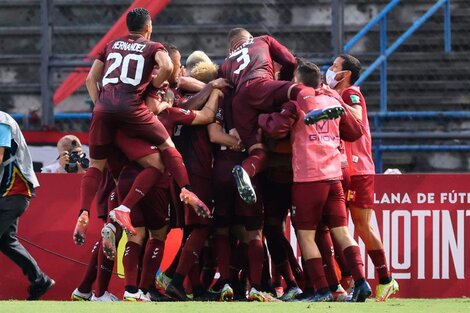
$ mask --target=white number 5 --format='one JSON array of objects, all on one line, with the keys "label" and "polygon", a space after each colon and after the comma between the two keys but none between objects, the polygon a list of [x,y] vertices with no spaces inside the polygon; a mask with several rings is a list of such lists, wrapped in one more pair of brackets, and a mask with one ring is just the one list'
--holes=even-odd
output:
[{"label": "white number 5", "polygon": [[[119,79],[126,84],[130,84],[136,86],[141,82],[145,60],[143,56],[138,54],[129,54],[124,57],[124,59],[120,53],[110,53],[107,58],[107,60],[114,60],[107,70],[102,80],[102,85],[104,86],[110,83],[114,84],[118,83]],[[129,66],[130,60],[132,60],[137,62],[136,66],[135,77],[128,77]],[[112,78],[108,77],[112,71],[122,65],[120,77],[114,77]]]},{"label": "white number 5", "polygon": [[248,53],[248,48],[244,48],[234,53],[231,57],[241,54],[236,60],[238,62],[242,61],[244,63],[241,63],[239,67],[234,71],[234,74],[240,74],[241,71],[245,69],[250,62],[250,57]]}]

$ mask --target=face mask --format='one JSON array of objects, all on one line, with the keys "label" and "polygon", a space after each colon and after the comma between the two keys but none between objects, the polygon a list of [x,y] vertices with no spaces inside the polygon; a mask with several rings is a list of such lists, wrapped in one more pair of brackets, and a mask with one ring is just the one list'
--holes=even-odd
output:
[{"label": "face mask", "polygon": [[338,73],[341,73],[339,72],[337,73],[333,71],[328,69],[325,76],[326,82],[330,88],[335,88],[339,82],[335,78]]}]

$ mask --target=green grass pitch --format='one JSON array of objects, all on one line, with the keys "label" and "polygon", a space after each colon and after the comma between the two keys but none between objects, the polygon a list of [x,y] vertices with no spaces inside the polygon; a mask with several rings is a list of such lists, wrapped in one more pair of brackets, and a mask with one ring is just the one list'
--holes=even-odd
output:
[{"label": "green grass pitch", "polygon": [[210,302],[148,303],[136,303],[116,302],[112,303],[49,301],[28,302],[24,301],[0,301],[0,312],[5,313],[32,312],[89,313],[99,312],[108,313],[141,313],[145,312],[180,313],[277,313],[318,313],[322,312],[333,313],[376,313],[383,312],[424,313],[439,313],[470,312],[470,299],[392,299],[384,303],[377,303],[371,300],[365,303],[254,303],[240,302],[226,303]]}]

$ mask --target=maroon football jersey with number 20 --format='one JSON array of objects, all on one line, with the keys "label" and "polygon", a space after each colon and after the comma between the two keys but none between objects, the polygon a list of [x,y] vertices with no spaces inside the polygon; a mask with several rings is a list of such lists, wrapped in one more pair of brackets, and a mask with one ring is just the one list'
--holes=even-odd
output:
[{"label": "maroon football jersey with number 20", "polygon": [[104,112],[117,112],[130,111],[145,106],[143,96],[148,85],[152,79],[152,71],[156,65],[155,56],[156,52],[161,51],[166,51],[160,43],[147,40],[143,37],[139,35],[129,35],[117,39],[107,44],[102,52],[99,54],[97,59],[105,63],[104,74],[102,81],[102,86],[94,110]]}]

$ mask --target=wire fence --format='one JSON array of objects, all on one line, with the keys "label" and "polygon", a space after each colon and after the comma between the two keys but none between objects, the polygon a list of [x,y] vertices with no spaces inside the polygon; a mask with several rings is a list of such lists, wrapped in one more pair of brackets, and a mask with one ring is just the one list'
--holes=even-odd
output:
[{"label": "wire fence", "polygon": [[[44,110],[52,107],[52,98],[48,104],[40,97],[45,88],[52,94],[67,82],[69,76],[88,72],[86,56],[126,10],[133,1],[123,0],[80,1],[76,0],[0,0],[0,110],[26,114],[19,122],[32,129],[41,129],[44,122]],[[193,50],[203,50],[217,62],[222,62],[227,50],[226,34],[232,27],[245,27],[255,35],[269,34],[275,37],[295,54],[312,60],[320,65],[327,66],[343,45],[391,1],[381,0],[258,0],[173,0],[154,20],[153,40],[173,43],[179,48],[184,60]],[[470,106],[470,95],[467,91],[470,80],[470,0],[451,0],[452,53],[445,53],[443,49],[444,40],[443,13],[439,11],[419,29],[390,57],[387,70],[388,84],[388,107],[390,111],[467,111]],[[391,13],[387,22],[388,37],[387,46],[391,44],[430,8],[437,0],[407,0],[400,3]],[[417,121],[391,118],[382,122],[378,128],[371,123],[374,133],[399,131],[409,126],[416,132],[441,129],[445,132],[462,131],[468,128],[469,120],[463,117],[454,119]],[[359,58],[366,68],[380,53],[380,29],[376,27],[349,52]],[[92,107],[83,85],[56,105],[49,112],[90,112]],[[380,95],[379,70],[376,70],[361,86],[371,112],[379,111]],[[56,120],[50,127],[67,131],[88,131],[89,119],[61,119]],[[416,139],[402,138],[378,138],[383,145],[398,143],[414,145]],[[384,167],[399,165],[394,153],[383,151]],[[452,139],[437,142],[435,138],[421,139],[425,143],[442,145],[457,140],[462,144],[467,144],[466,139]],[[49,29],[51,33],[50,49],[45,51],[41,38]],[[49,65],[46,85],[41,66],[45,59]],[[467,169],[469,160],[462,163],[454,169]],[[399,154],[403,156],[416,156],[416,152]],[[461,154],[462,161],[466,158],[464,152],[451,152]],[[408,171],[411,163],[402,162]],[[415,168],[426,168],[418,164]]]}]

